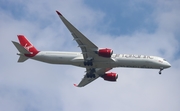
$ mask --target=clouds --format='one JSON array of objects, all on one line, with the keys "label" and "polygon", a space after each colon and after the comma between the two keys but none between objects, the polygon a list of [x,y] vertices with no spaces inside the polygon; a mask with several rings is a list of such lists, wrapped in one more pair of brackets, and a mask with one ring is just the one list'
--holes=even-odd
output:
[{"label": "clouds", "polygon": [[[18,111],[24,111],[35,110],[39,111],[60,110],[65,111],[74,110],[112,110],[117,111],[121,110],[128,111],[132,110],[139,111],[157,111],[161,110],[166,111],[179,111],[180,95],[179,97],[180,90],[179,83],[179,65],[180,61],[178,53],[179,51],[179,31],[180,27],[179,0],[168,1],[162,0],[145,2],[140,0],[123,2],[116,1],[112,2],[104,1],[104,4],[96,1],[94,4],[81,0],[51,1],[42,0],[38,1],[25,1],[19,0],[15,2],[10,1],[3,1],[0,5],[0,34],[1,48],[0,52],[1,56],[0,79],[0,110],[3,111],[13,110]],[[40,50],[81,51],[73,40],[71,35],[54,11],[58,10],[74,25],[85,35],[98,46],[103,47],[109,47],[113,49],[115,53],[129,53],[153,55],[164,57],[172,64],[171,68],[163,71],[161,76],[158,75],[158,70],[131,69],[119,68],[111,70],[119,74],[118,82],[114,83],[107,82],[100,78],[87,86],[83,88],[77,88],[73,87],[74,82],[79,82],[84,74],[84,69],[71,66],[56,65],[46,64],[31,60],[21,63],[16,63],[18,56],[15,55],[17,51],[10,41],[13,40],[17,41],[16,34],[25,34],[31,42]],[[108,11],[106,7],[110,3]],[[116,33],[113,32],[120,31]]]}]

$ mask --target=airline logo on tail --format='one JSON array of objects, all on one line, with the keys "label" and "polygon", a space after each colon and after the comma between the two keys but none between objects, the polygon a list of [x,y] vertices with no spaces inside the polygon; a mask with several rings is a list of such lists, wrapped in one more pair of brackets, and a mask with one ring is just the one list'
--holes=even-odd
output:
[{"label": "airline logo on tail", "polygon": [[25,49],[29,51],[29,52],[33,54],[33,52],[30,52],[30,48],[34,48],[33,47],[32,45],[28,46],[27,43],[26,43],[24,47]]},{"label": "airline logo on tail", "polygon": [[28,39],[23,35],[18,35],[18,38],[21,45],[22,46],[28,51],[31,53],[29,54],[25,54],[25,56],[30,57],[32,57],[36,55],[39,51],[34,47],[32,43],[31,44],[29,40],[28,42]]}]

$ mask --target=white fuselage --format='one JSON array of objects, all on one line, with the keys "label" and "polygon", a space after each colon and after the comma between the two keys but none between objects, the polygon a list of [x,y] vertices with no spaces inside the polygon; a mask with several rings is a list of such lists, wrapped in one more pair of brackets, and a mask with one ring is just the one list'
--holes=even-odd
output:
[{"label": "white fuselage", "polygon": [[[110,67],[108,68],[121,67],[140,68],[145,68],[158,69],[163,68],[163,69],[167,68],[171,66],[167,61],[162,58],[154,56],[139,55],[121,54],[114,54],[110,57],[112,58],[108,58],[102,57],[103,59],[93,61],[93,67],[96,68],[105,68]],[[72,65],[82,67],[86,67],[88,66],[84,66],[84,59],[82,53],[78,52],[67,52],[49,51],[41,51],[35,56],[30,59],[32,59],[48,63],[55,64],[59,64]]]}]

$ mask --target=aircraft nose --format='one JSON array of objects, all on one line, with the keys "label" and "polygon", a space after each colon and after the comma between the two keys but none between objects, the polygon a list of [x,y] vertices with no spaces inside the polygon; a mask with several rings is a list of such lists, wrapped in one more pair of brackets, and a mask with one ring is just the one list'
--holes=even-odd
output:
[{"label": "aircraft nose", "polygon": [[167,62],[166,66],[167,68],[171,67],[171,64]]}]

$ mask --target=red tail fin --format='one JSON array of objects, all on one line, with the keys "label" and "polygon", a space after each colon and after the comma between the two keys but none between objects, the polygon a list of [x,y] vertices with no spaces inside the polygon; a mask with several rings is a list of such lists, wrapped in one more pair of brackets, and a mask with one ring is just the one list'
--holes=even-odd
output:
[{"label": "red tail fin", "polygon": [[18,35],[18,38],[20,43],[25,49],[31,53],[32,54],[25,54],[26,56],[31,57],[35,56],[39,51],[33,46],[34,45],[30,43],[27,38],[23,35]]}]

